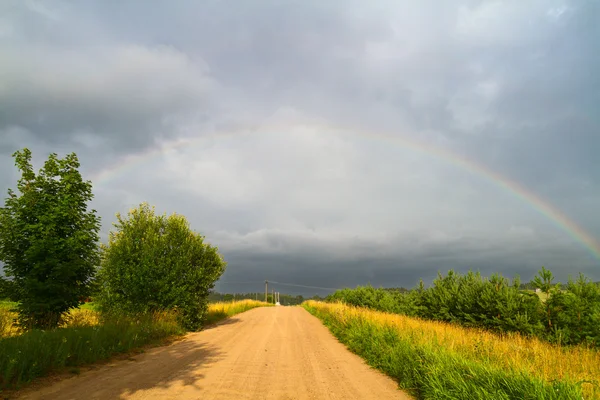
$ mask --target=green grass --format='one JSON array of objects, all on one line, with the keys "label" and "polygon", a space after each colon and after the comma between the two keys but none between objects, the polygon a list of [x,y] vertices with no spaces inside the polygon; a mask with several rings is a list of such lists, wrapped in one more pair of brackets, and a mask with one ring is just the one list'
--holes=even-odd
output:
[{"label": "green grass", "polygon": [[419,399],[470,400],[480,399],[485,400],[531,399],[558,400],[583,399],[581,386],[571,382],[559,381],[547,382],[526,372],[499,367],[492,362],[478,361],[465,357],[458,353],[449,351],[438,343],[423,343],[404,335],[391,325],[386,325],[374,319],[362,318],[352,314],[336,313],[327,308],[309,303],[303,303],[304,308],[323,321],[333,334],[352,351],[362,357],[372,366],[387,374],[398,382],[399,387]]},{"label": "green grass", "polygon": [[[46,331],[32,330],[2,338],[0,330],[0,390],[18,388],[36,378],[47,375],[51,372],[64,369],[76,374],[80,366],[107,359],[120,353],[124,353],[148,344],[157,343],[172,336],[181,335],[186,332],[177,321],[176,315],[166,312],[137,318],[124,316],[116,316],[102,320],[93,303],[87,303],[72,311],[66,327]],[[266,303],[247,300],[237,302],[210,304],[206,323],[211,324],[253,308],[267,305]],[[8,310],[16,304],[4,302],[0,304],[0,329],[4,323],[9,330],[14,317]]]},{"label": "green grass", "polygon": [[47,331],[33,330],[14,336],[0,339],[0,389],[14,388],[35,378],[46,375],[52,371],[67,367],[76,370],[78,366],[106,359],[116,354],[122,353],[144,345],[159,341],[168,337],[185,333],[173,314],[162,313],[138,318],[126,317],[114,318],[96,326],[76,326],[56,329]]}]

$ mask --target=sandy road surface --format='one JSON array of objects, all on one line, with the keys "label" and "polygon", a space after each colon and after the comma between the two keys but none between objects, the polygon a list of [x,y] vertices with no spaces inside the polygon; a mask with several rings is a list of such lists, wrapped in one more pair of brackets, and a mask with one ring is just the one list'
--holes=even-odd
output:
[{"label": "sandy road surface", "polygon": [[164,347],[154,348],[129,360],[117,361],[58,382],[44,388],[22,392],[20,398],[33,399],[178,399],[379,399],[408,399],[392,380],[370,368],[357,356],[347,351],[316,318],[300,307],[274,307],[255,309],[234,317],[219,325],[198,333],[189,334],[184,340]]}]

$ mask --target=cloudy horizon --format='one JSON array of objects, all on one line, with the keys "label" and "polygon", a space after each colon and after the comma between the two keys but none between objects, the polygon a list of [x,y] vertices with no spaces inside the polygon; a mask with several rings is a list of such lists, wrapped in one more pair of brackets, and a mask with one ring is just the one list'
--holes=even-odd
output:
[{"label": "cloudy horizon", "polygon": [[[158,212],[185,214],[192,226],[220,249],[229,265],[216,290],[227,292],[262,291],[265,279],[299,285],[332,288],[361,285],[414,287],[421,277],[429,283],[439,271],[475,269],[486,275],[496,272],[528,280],[544,265],[562,281],[581,272],[600,281],[600,226],[600,158],[600,74],[600,6],[597,2],[566,0],[407,2],[279,2],[263,0],[233,5],[227,2],[181,0],[176,6],[138,1],[122,2],[10,0],[0,3],[0,189],[3,199],[18,177],[10,154],[28,146],[38,167],[50,153],[78,153],[84,177],[94,183],[94,207],[102,218],[102,238],[106,238],[117,211],[122,213],[144,201],[156,206]],[[328,290],[280,286],[281,293],[324,294]]]}]

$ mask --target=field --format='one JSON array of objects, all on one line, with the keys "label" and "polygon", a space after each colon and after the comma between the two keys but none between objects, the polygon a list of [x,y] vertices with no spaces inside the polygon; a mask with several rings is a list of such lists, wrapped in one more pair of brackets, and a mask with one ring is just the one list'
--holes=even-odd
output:
[{"label": "field", "polygon": [[206,319],[207,324],[215,323],[221,320],[260,306],[274,306],[271,304],[253,300],[240,300],[242,301],[226,302],[218,302],[209,304],[209,313]]},{"label": "field", "polygon": [[429,321],[344,305],[309,301],[303,304],[307,310],[319,318],[329,327],[333,334],[351,350],[366,359],[369,364],[381,370],[399,382],[399,386],[421,399],[506,399],[510,398],[531,399],[600,399],[600,389],[597,384],[600,377],[600,353],[596,350],[580,347],[560,347],[535,339],[526,338],[515,334],[502,336],[477,329],[471,329],[445,323]]},{"label": "field", "polygon": [[[66,367],[76,372],[78,366],[109,358],[115,354],[126,352],[145,345],[159,342],[167,338],[184,334],[185,330],[180,325],[175,314],[166,312],[136,317],[128,316],[113,316],[105,319],[95,310],[92,303],[71,311],[65,324],[57,329],[47,331],[35,330],[20,332],[13,324],[14,314],[9,310],[14,304],[3,302],[0,307],[0,389],[14,387],[35,378]],[[241,302],[209,304],[208,323],[213,323],[236,314],[266,304],[261,302],[246,300]]]}]

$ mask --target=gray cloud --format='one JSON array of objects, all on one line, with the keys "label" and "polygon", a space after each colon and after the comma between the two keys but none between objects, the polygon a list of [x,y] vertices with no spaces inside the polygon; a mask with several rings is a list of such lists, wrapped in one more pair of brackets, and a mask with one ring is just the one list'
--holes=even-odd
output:
[{"label": "gray cloud", "polygon": [[[0,188],[11,186],[15,179],[9,154],[26,144],[41,158],[50,151],[79,153],[85,174],[95,180],[95,206],[103,216],[105,235],[116,211],[123,211],[145,199],[166,211],[183,213],[208,239],[221,247],[230,265],[223,282],[270,279],[313,286],[335,287],[362,283],[413,286],[420,276],[429,280],[438,270],[470,268],[529,276],[542,265],[553,268],[563,280],[568,272],[583,271],[598,279],[597,262],[584,247],[528,204],[486,177],[461,168],[427,150],[434,145],[464,157],[518,183],[595,235],[600,236],[598,157],[600,122],[597,115],[600,57],[597,1],[533,0],[515,3],[470,1],[382,2],[256,2],[235,5],[214,1],[147,6],[145,2],[10,1],[0,5],[0,169]],[[426,143],[420,150],[404,145],[406,140]],[[223,290],[245,290],[224,284]]]}]

